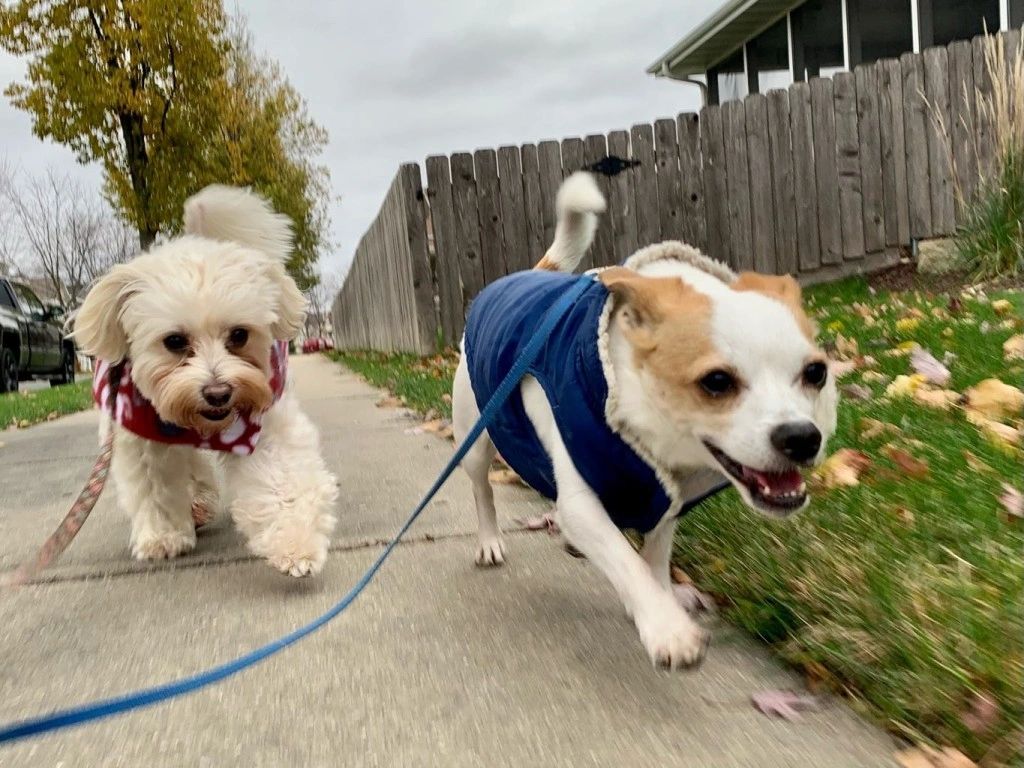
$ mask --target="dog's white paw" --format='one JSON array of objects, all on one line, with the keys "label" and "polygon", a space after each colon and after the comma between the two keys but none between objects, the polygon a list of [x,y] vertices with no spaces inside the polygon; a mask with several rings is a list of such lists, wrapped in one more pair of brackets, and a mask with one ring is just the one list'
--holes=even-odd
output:
[{"label": "dog's white paw", "polygon": [[327,536],[314,530],[295,525],[279,528],[270,538],[267,548],[267,559],[270,565],[281,572],[298,578],[318,574],[322,569],[327,557],[329,541]]},{"label": "dog's white paw", "polygon": [[479,566],[486,567],[498,566],[504,564],[504,546],[502,540],[498,537],[489,537],[491,538],[481,539],[478,546],[475,558],[475,563]]},{"label": "dog's white paw", "polygon": [[191,507],[191,513],[194,527],[197,529],[209,524],[216,518],[217,510],[217,501],[216,497],[209,497],[201,495],[193,499]]},{"label": "dog's white paw", "polygon": [[170,559],[195,549],[196,539],[194,532],[169,531],[160,533],[155,532],[142,534],[136,537],[132,544],[132,556],[138,560],[149,560]]},{"label": "dog's white paw", "polygon": [[655,666],[668,669],[693,668],[703,661],[710,639],[710,634],[704,630],[676,605],[672,604],[671,610],[662,610],[655,613],[650,612],[636,617],[636,624],[642,642]]}]

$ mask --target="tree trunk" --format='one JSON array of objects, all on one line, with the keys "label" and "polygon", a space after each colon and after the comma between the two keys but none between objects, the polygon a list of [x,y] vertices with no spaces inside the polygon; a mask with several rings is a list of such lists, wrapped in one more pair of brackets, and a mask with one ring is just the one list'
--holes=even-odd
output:
[{"label": "tree trunk", "polygon": [[150,196],[147,177],[148,160],[142,115],[132,112],[122,112],[119,117],[125,148],[125,154],[130,179],[135,196],[138,215],[137,225],[140,244],[143,251],[152,245],[158,232],[158,225],[154,223],[150,205]]}]

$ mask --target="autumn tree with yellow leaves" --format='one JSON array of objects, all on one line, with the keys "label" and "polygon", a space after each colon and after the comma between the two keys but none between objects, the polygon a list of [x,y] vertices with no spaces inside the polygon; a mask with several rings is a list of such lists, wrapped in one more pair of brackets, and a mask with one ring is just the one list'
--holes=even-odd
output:
[{"label": "autumn tree with yellow leaves", "polygon": [[257,55],[242,20],[227,18],[220,0],[19,0],[0,7],[0,47],[29,60],[25,81],[10,84],[5,92],[13,104],[31,115],[35,134],[69,146],[82,163],[99,162],[104,170],[105,193],[117,210],[137,228],[141,245],[147,248],[159,233],[173,233],[179,227],[184,199],[206,184],[216,182],[253,186],[295,220],[298,245],[290,269],[305,286],[315,280],[313,266],[326,241],[329,178],[316,159],[328,141],[324,130],[311,119],[305,103],[274,63]]}]

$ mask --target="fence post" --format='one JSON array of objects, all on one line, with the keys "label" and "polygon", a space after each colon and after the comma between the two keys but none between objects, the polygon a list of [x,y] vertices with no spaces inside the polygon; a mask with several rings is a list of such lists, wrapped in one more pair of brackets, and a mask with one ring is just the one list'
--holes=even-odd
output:
[{"label": "fence post", "polygon": [[422,187],[420,169],[416,163],[407,163],[400,166],[399,176],[407,246],[411,272],[416,338],[416,350],[422,354],[428,354],[436,349],[438,325],[436,311],[434,282],[429,256],[427,240],[425,198]]}]

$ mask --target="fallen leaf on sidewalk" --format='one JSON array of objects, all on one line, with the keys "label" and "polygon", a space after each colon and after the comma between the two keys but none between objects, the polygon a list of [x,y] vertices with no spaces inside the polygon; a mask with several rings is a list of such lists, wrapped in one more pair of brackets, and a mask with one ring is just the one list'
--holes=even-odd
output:
[{"label": "fallen leaf on sidewalk", "polygon": [[771,689],[751,695],[751,700],[754,706],[765,715],[780,717],[789,721],[800,720],[800,711],[816,710],[821,708],[821,700],[815,696],[804,694],[800,694],[787,690]]},{"label": "fallen leaf on sidewalk", "polygon": [[844,447],[829,457],[815,470],[814,475],[824,488],[828,489],[844,486],[855,486],[859,484],[859,477],[872,463],[870,458],[862,452]]},{"label": "fallen leaf on sidewalk", "polygon": [[911,366],[915,372],[923,376],[925,380],[940,387],[945,387],[950,378],[950,371],[927,350],[922,347],[918,347],[911,352],[910,359]]},{"label": "fallen leaf on sidewalk", "polygon": [[513,485],[517,484],[521,485],[525,485],[520,476],[511,469],[507,468],[492,469],[488,474],[489,481],[496,484]]},{"label": "fallen leaf on sidewalk", "polygon": [[558,533],[559,529],[552,513],[545,513],[538,516],[533,516],[525,518],[517,518],[513,521],[527,530],[534,531],[545,530],[553,535]]},{"label": "fallen leaf on sidewalk", "polygon": [[394,408],[403,407],[405,404],[401,398],[391,395],[386,395],[379,399],[375,404],[378,408]]},{"label": "fallen leaf on sidewalk", "polygon": [[902,768],[976,768],[976,764],[959,751],[950,747],[946,747],[939,751],[923,745],[920,747],[903,750],[896,753],[896,760]]}]

